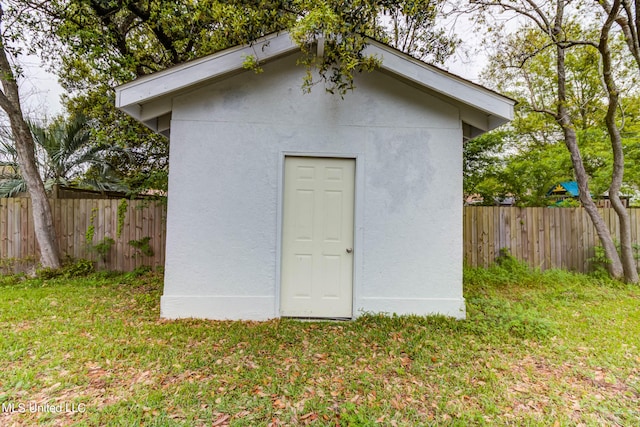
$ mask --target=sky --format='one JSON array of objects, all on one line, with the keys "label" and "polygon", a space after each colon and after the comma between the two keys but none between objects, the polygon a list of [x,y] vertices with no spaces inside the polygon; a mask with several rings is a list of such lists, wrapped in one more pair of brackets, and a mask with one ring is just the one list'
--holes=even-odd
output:
[{"label": "sky", "polygon": [[63,108],[60,101],[60,96],[65,92],[59,84],[56,76],[46,71],[38,57],[32,56],[26,56],[21,59],[21,63],[24,69],[24,74],[23,78],[19,80],[19,88],[21,95],[24,113],[30,117],[45,116],[42,118],[52,118],[63,113]]}]

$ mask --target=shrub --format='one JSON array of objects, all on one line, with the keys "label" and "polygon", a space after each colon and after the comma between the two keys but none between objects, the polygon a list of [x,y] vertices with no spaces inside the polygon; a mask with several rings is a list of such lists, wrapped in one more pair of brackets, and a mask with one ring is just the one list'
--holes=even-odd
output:
[{"label": "shrub", "polygon": [[83,277],[95,272],[95,266],[93,261],[82,259],[76,260],[67,260],[60,269],[47,268],[43,268],[36,270],[36,277],[40,279],[51,279],[59,277],[70,278],[79,277]]},{"label": "shrub", "polygon": [[67,278],[76,277],[83,277],[95,272],[95,266],[94,262],[89,260],[84,259],[80,259],[70,264],[63,267],[63,276]]}]

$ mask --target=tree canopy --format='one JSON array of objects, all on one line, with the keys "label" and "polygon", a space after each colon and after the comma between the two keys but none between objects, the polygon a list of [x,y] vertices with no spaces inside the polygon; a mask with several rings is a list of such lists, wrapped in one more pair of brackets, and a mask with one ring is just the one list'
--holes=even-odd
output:
[{"label": "tree canopy", "polygon": [[[493,55],[502,65],[515,93],[524,93],[530,112],[543,113],[553,120],[561,132],[563,145],[567,148],[578,189],[580,202],[591,220],[609,262],[607,266],[612,276],[633,283],[640,281],[631,243],[631,221],[620,194],[624,186],[625,148],[620,110],[622,105],[626,57],[635,60],[633,75],[637,76],[640,64],[637,33],[638,26],[636,3],[624,0],[615,0],[611,3],[605,2],[558,0],[551,2],[539,2],[535,0],[477,0],[472,3],[481,12],[496,11],[509,14],[527,22],[516,33],[515,37],[503,37],[507,55]],[[598,123],[602,123],[611,154],[610,171],[608,179],[608,197],[619,222],[620,253],[618,253],[612,234],[593,200],[592,187],[592,176],[599,159],[590,163],[585,154],[595,143],[585,144],[585,140],[598,139],[599,129],[587,121],[593,106],[597,111],[601,104],[604,111]],[[601,91],[588,81],[594,69],[601,80]],[[595,61],[584,61],[582,49],[595,54]],[[550,70],[554,76],[551,84],[545,84],[545,70]],[[625,41],[628,49],[617,49],[616,42]],[[489,22],[485,15],[479,14],[477,22],[484,23]],[[531,72],[531,65],[542,62],[543,66]],[[572,65],[572,55],[581,64],[577,67]]]},{"label": "tree canopy", "polygon": [[[465,164],[469,164],[465,177],[465,192],[469,194],[477,193],[483,195],[488,204],[507,196],[514,196],[519,206],[545,206],[553,202],[546,195],[547,190],[559,182],[575,180],[570,154],[564,146],[564,137],[556,122],[546,111],[555,109],[557,104],[556,74],[554,70],[555,53],[534,28],[525,27],[501,39],[500,47],[490,60],[482,75],[483,79],[497,89],[517,99],[516,117],[511,124],[467,144],[465,148]],[[596,196],[606,193],[610,184],[613,160],[605,119],[607,109],[606,94],[600,73],[601,67],[598,52],[591,46],[575,46],[566,54],[567,86],[567,108],[575,127],[585,167],[590,179],[591,192]],[[637,164],[640,132],[638,121],[640,94],[636,89],[637,77],[629,63],[629,57],[621,55],[617,69],[621,86],[620,91],[622,98],[618,108],[623,134],[623,144],[626,156],[625,165],[626,171],[622,190],[623,194],[634,195],[640,188],[640,171]],[[624,51],[623,41],[619,38],[615,40],[617,51]],[[575,25],[576,38],[585,37]],[[595,38],[591,30],[589,37]]]},{"label": "tree canopy", "polygon": [[[247,43],[272,32],[288,30],[308,55],[302,62],[308,69],[307,79],[299,83],[306,91],[319,86],[343,95],[353,87],[353,74],[375,68],[377,60],[362,53],[365,36],[380,39],[421,58],[440,63],[453,52],[458,41],[438,28],[437,15],[442,12],[443,0],[400,1],[380,0],[235,0],[225,1],[203,0],[52,0],[44,3],[27,0],[9,1],[12,16],[23,16],[26,11],[31,18],[27,20],[16,19],[15,32],[28,31],[32,36],[30,46],[41,53],[68,93],[65,104],[70,114],[83,114],[98,122],[93,135],[97,144],[116,144],[130,149],[132,157],[128,159],[120,158],[117,167],[129,185],[142,189],[146,187],[166,187],[168,164],[168,143],[162,136],[154,135],[141,125],[115,110],[112,88],[135,78],[236,45]],[[319,37],[324,39],[325,49],[321,61],[312,54],[311,48]],[[247,65],[259,70],[259,65],[248,60]]]}]

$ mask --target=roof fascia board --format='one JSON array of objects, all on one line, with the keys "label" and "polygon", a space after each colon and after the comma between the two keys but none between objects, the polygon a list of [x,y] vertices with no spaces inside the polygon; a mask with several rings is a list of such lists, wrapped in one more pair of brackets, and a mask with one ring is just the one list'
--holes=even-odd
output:
[{"label": "roof fascia board", "polygon": [[295,51],[299,48],[291,39],[288,33],[280,33],[261,38],[250,45],[240,46],[224,50],[217,53],[160,71],[140,78],[115,88],[116,96],[116,107],[121,108],[148,101],[155,98],[190,87],[201,82],[212,79],[241,68],[247,56],[254,56],[260,61],[273,58]]},{"label": "roof fascia board", "polygon": [[[513,109],[515,101],[475,84],[420,61],[373,40],[368,40],[368,45],[365,49],[365,54],[379,57],[382,63],[381,67],[429,89],[453,99],[476,108],[496,118],[502,119],[501,123],[505,123],[513,119]],[[501,120],[494,120],[495,125]]]},{"label": "roof fascia board", "polygon": [[[172,106],[172,95],[241,71],[246,56],[256,56],[259,61],[274,59],[298,51],[299,47],[292,41],[288,32],[282,32],[266,36],[249,45],[235,47],[145,76],[115,88],[116,96],[116,106],[155,131],[160,132],[166,129],[167,121],[163,119],[163,126],[159,126],[158,117],[170,117]],[[462,120],[478,130],[483,131],[491,130],[513,119],[513,109],[515,101],[474,83],[427,64],[393,48],[372,39],[367,39],[365,54],[377,56],[381,59],[381,71],[396,75],[415,85],[459,103]]]}]

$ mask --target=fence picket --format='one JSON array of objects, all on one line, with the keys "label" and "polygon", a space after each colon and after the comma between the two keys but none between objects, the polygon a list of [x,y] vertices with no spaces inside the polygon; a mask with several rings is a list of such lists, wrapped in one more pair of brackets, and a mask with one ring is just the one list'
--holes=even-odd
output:
[{"label": "fence picket", "polygon": [[[50,201],[61,256],[96,260],[99,267],[119,271],[129,271],[140,265],[164,266],[164,240],[166,225],[166,203],[151,201],[128,201],[129,205],[125,218],[125,225],[121,236],[117,236],[119,200],[83,199],[54,199]],[[39,249],[35,236],[30,198],[0,198],[0,262],[0,272],[22,271],[39,258]],[[86,240],[88,229],[92,223],[94,228],[93,241],[94,245],[104,241],[106,236],[115,240],[104,261],[92,251]],[[128,244],[129,240],[138,240],[148,235],[151,239],[151,243],[154,251],[154,257],[133,257],[135,250]]]},{"label": "fence picket", "polygon": [[8,199],[4,198],[0,198],[0,254],[2,255],[0,258],[8,255],[8,233],[7,229],[8,211]]},{"label": "fence picket", "polygon": [[[494,261],[501,248],[508,248],[513,256],[525,262],[529,265],[544,270],[554,268],[559,268],[588,273],[592,267],[590,260],[595,255],[594,246],[599,244],[597,235],[589,217],[582,208],[524,208],[502,207],[498,208],[474,207],[465,207],[465,217],[464,230],[465,248],[469,248],[470,252],[465,249],[465,260],[471,266],[488,266]],[[611,208],[600,209],[600,213],[617,241],[619,238],[619,222],[615,213]],[[640,244],[640,210],[630,208],[629,212],[632,223],[632,240],[634,244]],[[493,252],[486,248],[494,248]]]},{"label": "fence picket", "polygon": [[[594,255],[594,246],[598,244],[598,239],[589,217],[582,208],[464,207],[463,226],[463,252],[466,264],[472,266],[487,266],[494,262],[502,248],[507,248],[512,255],[539,269],[562,268],[585,272],[591,268],[590,260]],[[92,222],[95,228],[93,243],[99,243],[107,236],[116,240],[104,262],[100,261],[99,265],[111,270],[130,271],[142,265],[156,267],[163,266],[165,257],[166,217],[166,203],[150,201],[129,200],[121,236],[117,235],[119,200],[56,199],[51,201],[54,223],[58,237],[61,254],[79,258],[97,259],[86,243],[87,230]],[[10,265],[14,261],[38,258],[39,252],[33,228],[31,203],[29,199],[6,199],[0,199],[0,259],[10,262],[0,263],[0,267]],[[138,251],[127,243],[132,240],[139,240],[148,236],[154,253],[152,257],[136,255]],[[633,244],[640,244],[640,210],[629,209]],[[619,240],[619,225],[616,214],[609,208],[599,210],[607,225]],[[16,262],[20,267],[24,263]]]}]

